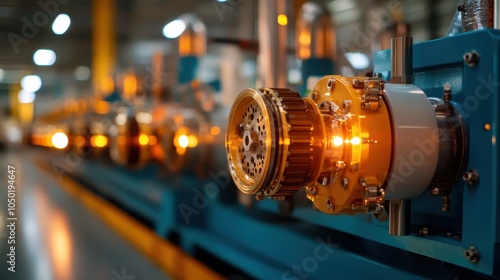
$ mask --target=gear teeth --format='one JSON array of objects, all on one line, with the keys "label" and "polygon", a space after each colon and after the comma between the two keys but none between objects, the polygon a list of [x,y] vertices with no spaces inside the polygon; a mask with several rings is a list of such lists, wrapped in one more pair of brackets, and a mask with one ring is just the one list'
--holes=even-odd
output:
[{"label": "gear teeth", "polygon": [[290,196],[306,183],[310,180],[311,169],[313,165],[313,134],[314,124],[310,115],[313,113],[308,102],[307,102],[296,92],[286,89],[272,89],[275,90],[280,99],[282,106],[286,113],[286,119],[289,129],[288,131],[290,142],[288,149],[287,164],[282,177],[281,188],[272,196]]}]

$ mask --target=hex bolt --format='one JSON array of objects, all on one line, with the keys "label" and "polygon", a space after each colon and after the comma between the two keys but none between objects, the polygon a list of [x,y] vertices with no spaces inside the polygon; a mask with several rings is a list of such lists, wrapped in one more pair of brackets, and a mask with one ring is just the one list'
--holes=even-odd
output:
[{"label": "hex bolt", "polygon": [[320,94],[316,91],[313,91],[311,94],[311,96],[312,100],[316,101],[320,98]]},{"label": "hex bolt", "polygon": [[439,188],[436,187],[432,189],[431,192],[432,195],[438,195],[440,191]]},{"label": "hex bolt", "polygon": [[463,55],[463,58],[466,63],[469,67],[473,67],[478,63],[479,59],[479,54],[475,51],[470,51],[472,52],[468,52]]},{"label": "hex bolt", "polygon": [[334,88],[335,84],[335,79],[332,78],[328,80],[327,83],[327,87],[330,91],[331,90]]},{"label": "hex bolt", "polygon": [[342,187],[345,191],[348,187],[349,183],[349,179],[345,177],[343,177],[342,182]]},{"label": "hex bolt", "polygon": [[476,170],[472,169],[465,172],[462,177],[464,181],[468,183],[470,185],[476,185],[479,180],[479,175]]},{"label": "hex bolt", "polygon": [[335,207],[334,205],[334,201],[332,197],[328,197],[326,201],[326,205],[328,209],[328,210],[333,211]]},{"label": "hex bolt", "polygon": [[310,186],[306,188],[307,193],[311,195],[316,195],[318,192],[318,190],[316,186]]},{"label": "hex bolt", "polygon": [[479,260],[480,256],[479,252],[474,246],[470,246],[465,252],[465,257],[470,261],[473,263],[475,263]]},{"label": "hex bolt", "polygon": [[343,100],[342,103],[342,110],[343,114],[348,114],[350,112],[352,104],[352,101],[350,100]]},{"label": "hex bolt", "polygon": [[451,87],[450,83],[446,83],[444,86],[443,100],[446,102],[448,102],[452,100]]}]

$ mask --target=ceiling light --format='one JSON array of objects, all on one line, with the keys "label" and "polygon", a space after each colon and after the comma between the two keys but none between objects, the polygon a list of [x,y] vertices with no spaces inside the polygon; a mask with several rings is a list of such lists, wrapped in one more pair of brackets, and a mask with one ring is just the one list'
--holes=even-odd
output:
[{"label": "ceiling light", "polygon": [[59,14],[54,21],[52,25],[52,29],[55,34],[60,35],[64,34],[68,29],[71,23],[71,21],[70,17],[66,14]]},{"label": "ceiling light", "polygon": [[54,64],[56,60],[56,55],[54,51],[53,50],[45,49],[39,49],[34,53],[33,58],[35,64],[41,66],[50,66]]},{"label": "ceiling light", "polygon": [[24,91],[32,92],[36,92],[37,91],[41,88],[42,82],[40,77],[36,75],[27,75],[21,79],[21,86]]},{"label": "ceiling light", "polygon": [[167,24],[163,29],[163,35],[167,38],[172,39],[176,38],[182,34],[186,28],[186,25],[184,21],[179,19],[177,19]]},{"label": "ceiling light", "polygon": [[370,64],[370,61],[367,55],[363,53],[357,52],[350,52],[345,54],[346,57],[349,62],[354,69],[359,70],[363,70],[368,68]]},{"label": "ceiling light", "polygon": [[24,104],[32,103],[35,99],[36,96],[34,92],[27,91],[23,90],[20,90],[18,94],[18,99],[19,103]]}]

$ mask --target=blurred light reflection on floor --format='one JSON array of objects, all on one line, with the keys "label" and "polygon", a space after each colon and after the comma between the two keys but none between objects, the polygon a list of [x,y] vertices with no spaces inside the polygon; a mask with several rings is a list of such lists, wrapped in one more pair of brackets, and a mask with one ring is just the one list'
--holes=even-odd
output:
[{"label": "blurred light reflection on floor", "polygon": [[[160,269],[133,247],[114,232],[61,189],[57,180],[53,177],[47,176],[36,168],[34,162],[35,158],[47,155],[36,150],[26,149],[0,153],[0,185],[3,186],[0,192],[0,279],[40,280],[99,279],[113,280],[132,279],[167,279]],[[16,273],[8,272],[7,256],[9,247],[7,243],[8,229],[6,225],[7,209],[7,164],[13,164],[16,168],[16,208],[18,220],[16,224]]]}]

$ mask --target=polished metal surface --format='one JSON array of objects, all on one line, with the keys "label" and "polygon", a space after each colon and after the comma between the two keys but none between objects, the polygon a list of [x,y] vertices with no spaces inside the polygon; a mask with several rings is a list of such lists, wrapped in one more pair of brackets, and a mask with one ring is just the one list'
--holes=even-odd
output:
[{"label": "polished metal surface", "polygon": [[398,37],[391,39],[391,76],[390,83],[413,84],[413,54],[412,49],[413,39],[410,37]]},{"label": "polished metal surface", "polygon": [[0,195],[0,258],[0,279],[32,280],[103,279],[117,280],[126,279],[168,279],[162,271],[125,240],[120,237],[105,224],[61,189],[60,183],[57,179],[39,171],[34,163],[36,159],[43,159],[45,154],[34,150],[27,149],[22,150],[3,152],[0,156],[0,165],[3,169],[0,178],[7,185],[7,165],[12,163],[16,168],[16,180],[15,184],[17,193],[16,250],[16,273],[7,270],[6,256],[8,247],[6,220],[7,222],[6,188],[2,188]]},{"label": "polished metal surface", "polygon": [[410,218],[411,213],[410,208],[410,200],[391,200],[389,203],[389,234],[398,236],[409,235],[410,233],[410,228],[411,222]]}]

